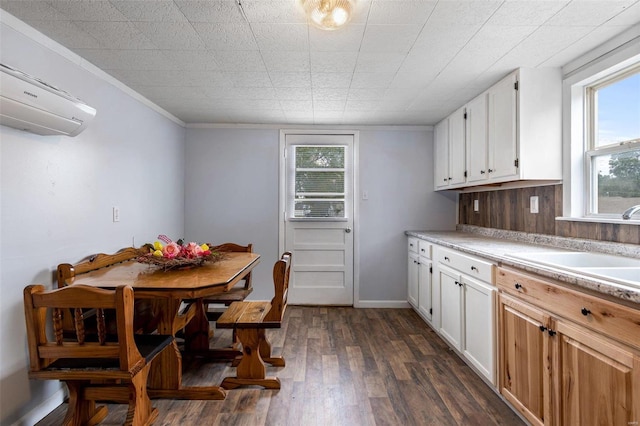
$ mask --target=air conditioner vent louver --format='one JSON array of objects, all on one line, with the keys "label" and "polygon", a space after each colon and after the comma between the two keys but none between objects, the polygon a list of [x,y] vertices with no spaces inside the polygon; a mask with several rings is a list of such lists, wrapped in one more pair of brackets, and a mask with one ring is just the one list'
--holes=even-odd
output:
[{"label": "air conditioner vent louver", "polygon": [[0,64],[0,124],[24,130],[41,135],[62,135],[75,136],[84,130],[96,114],[96,110],[77,98],[62,90],[44,81],[4,64]]}]

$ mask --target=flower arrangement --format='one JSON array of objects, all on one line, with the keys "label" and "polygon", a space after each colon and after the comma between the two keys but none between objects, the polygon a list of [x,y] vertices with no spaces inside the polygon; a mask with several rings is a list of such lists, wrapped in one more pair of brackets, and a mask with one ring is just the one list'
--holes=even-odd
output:
[{"label": "flower arrangement", "polygon": [[175,242],[166,236],[161,234],[157,238],[161,241],[156,241],[152,244],[146,244],[142,250],[142,254],[138,257],[137,262],[159,266],[166,270],[185,267],[198,266],[202,265],[206,262],[215,262],[222,259],[223,253],[212,251],[210,247],[206,244],[199,244],[195,242],[190,242],[186,243],[181,239]]}]

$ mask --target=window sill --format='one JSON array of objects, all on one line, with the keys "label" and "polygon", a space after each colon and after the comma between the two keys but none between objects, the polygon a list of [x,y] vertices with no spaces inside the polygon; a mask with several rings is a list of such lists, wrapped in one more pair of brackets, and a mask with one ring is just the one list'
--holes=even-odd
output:
[{"label": "window sill", "polygon": [[586,222],[593,223],[601,223],[618,224],[635,225],[640,226],[640,220],[636,219],[627,220],[614,218],[598,217],[556,217],[555,220],[560,221]]}]

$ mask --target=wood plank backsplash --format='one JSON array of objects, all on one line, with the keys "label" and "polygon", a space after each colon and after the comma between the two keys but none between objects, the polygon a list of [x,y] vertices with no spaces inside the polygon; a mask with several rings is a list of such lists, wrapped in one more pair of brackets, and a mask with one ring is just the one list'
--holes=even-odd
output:
[{"label": "wood plank backsplash", "polygon": [[[640,244],[640,226],[636,225],[562,221],[556,221],[555,218],[562,215],[562,185],[545,186],[480,192],[460,193],[459,198],[459,223],[484,227],[543,234],[625,243]],[[530,213],[530,196],[539,196],[539,214]],[[473,202],[477,199],[479,203],[479,212],[473,212]]]}]

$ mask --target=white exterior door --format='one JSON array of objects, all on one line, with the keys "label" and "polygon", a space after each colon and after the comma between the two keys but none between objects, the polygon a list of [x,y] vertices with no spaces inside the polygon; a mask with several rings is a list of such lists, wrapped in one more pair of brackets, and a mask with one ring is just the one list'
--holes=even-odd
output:
[{"label": "white exterior door", "polygon": [[281,145],[283,153],[281,164],[281,205],[283,209],[281,228],[281,251],[290,251],[294,254],[289,292],[289,302],[293,304],[353,305],[354,260],[354,152],[356,133],[293,133],[288,131],[281,133]]}]

